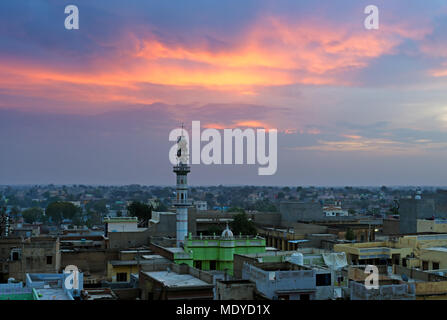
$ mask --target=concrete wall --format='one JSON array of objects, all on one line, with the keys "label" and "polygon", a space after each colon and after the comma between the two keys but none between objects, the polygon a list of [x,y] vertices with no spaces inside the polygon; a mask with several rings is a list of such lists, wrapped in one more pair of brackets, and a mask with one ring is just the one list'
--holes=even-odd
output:
[{"label": "concrete wall", "polygon": [[280,291],[289,292],[284,294],[289,296],[289,300],[299,300],[301,292],[308,294],[311,294],[310,300],[315,299],[316,287],[316,271],[311,269],[295,270],[291,270],[269,271],[260,269],[264,267],[258,267],[247,263],[243,265],[242,278],[256,283],[256,289],[269,299],[278,299],[281,294]]},{"label": "concrete wall", "polygon": [[146,268],[145,272],[162,271],[166,271],[169,266],[171,271],[180,274],[189,274],[209,284],[209,285],[197,287],[193,286],[184,286],[172,289],[164,287],[162,283],[155,281],[144,273],[140,271],[139,278],[139,287],[142,300],[154,299],[155,300],[188,299],[206,299],[208,300],[213,299],[214,294],[213,291],[213,275],[209,273],[184,265],[179,265],[172,263],[168,264],[157,264],[145,266]]},{"label": "concrete wall", "polygon": [[433,270],[433,263],[438,263],[439,265],[439,269],[447,269],[447,252],[444,251],[434,250],[421,249],[419,258],[421,261],[421,268],[423,260],[428,262],[428,270]]},{"label": "concrete wall", "polygon": [[117,289],[113,289],[113,291],[120,301],[121,300],[135,300],[140,297],[140,289],[138,288],[115,288]]},{"label": "concrete wall", "polygon": [[125,249],[133,247],[141,246],[149,244],[150,234],[150,229],[146,229],[145,231],[131,232],[111,232],[108,234],[109,242],[109,247],[112,249]]},{"label": "concrete wall", "polygon": [[216,286],[216,300],[254,300],[254,292],[256,285],[250,281],[244,280],[238,281],[217,281]]},{"label": "concrete wall", "polygon": [[349,284],[350,290],[350,299],[353,300],[415,300],[415,287],[414,283],[413,283],[382,285],[381,286],[379,282],[379,289],[367,289],[363,283],[356,282],[351,280]]},{"label": "concrete wall", "polygon": [[106,275],[107,261],[112,260],[118,260],[118,250],[108,250],[102,249],[92,250],[87,250],[64,252],[61,253],[61,270],[65,268],[68,265],[74,265],[81,269],[85,273],[93,273],[97,274]]},{"label": "concrete wall", "polygon": [[447,233],[447,220],[435,220],[417,219],[417,232],[430,232],[443,233]]},{"label": "concrete wall", "polygon": [[393,235],[398,234],[400,233],[400,229],[399,224],[400,226],[400,220],[396,219],[384,219],[383,222],[382,233],[386,235]]},{"label": "concrete wall", "polygon": [[[9,261],[9,277],[13,277],[17,280],[24,281],[26,273],[58,273],[60,266],[60,251],[58,238],[37,238],[33,239],[28,239],[22,242],[21,247],[22,252],[20,261]],[[47,263],[47,257],[51,257],[51,263]]]},{"label": "concrete wall", "polygon": [[400,214],[399,232],[402,234],[409,233],[417,233],[417,219],[429,218],[435,215],[435,201],[432,199],[422,199],[418,200],[412,199],[402,199],[400,202],[399,214]]},{"label": "concrete wall", "polygon": [[259,213],[248,214],[248,216],[252,218],[253,222],[259,225],[278,226],[282,225],[281,224],[281,214],[277,212],[257,212]]},{"label": "concrete wall", "polygon": [[319,203],[306,202],[288,201],[282,201],[280,204],[280,208],[281,220],[282,224],[287,222],[308,221],[321,219],[324,215],[322,207]]},{"label": "concrete wall", "polygon": [[161,213],[159,216],[159,222],[155,224],[152,224],[149,229],[149,232],[151,236],[160,237],[176,237],[176,215],[174,214],[165,214]]},{"label": "concrete wall", "polygon": [[393,268],[394,268],[392,273],[401,275],[404,274],[409,278],[428,282],[437,281],[447,281],[447,277],[438,275],[439,274],[430,273],[419,270],[407,268],[399,265],[394,265]]}]

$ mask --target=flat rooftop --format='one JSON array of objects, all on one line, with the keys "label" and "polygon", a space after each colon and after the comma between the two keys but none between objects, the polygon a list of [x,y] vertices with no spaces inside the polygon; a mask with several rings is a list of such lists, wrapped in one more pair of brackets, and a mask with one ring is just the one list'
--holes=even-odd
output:
[{"label": "flat rooftop", "polygon": [[426,248],[426,250],[435,251],[440,252],[447,253],[447,247],[428,247],[430,248]]},{"label": "flat rooftop", "polygon": [[183,253],[184,251],[184,249],[183,248],[175,247],[167,247],[169,248],[164,248],[168,251],[172,253]]},{"label": "flat rooftop", "polygon": [[36,289],[36,290],[39,295],[39,299],[42,300],[71,300],[62,288],[46,288],[42,289]]},{"label": "flat rooftop", "polygon": [[155,272],[142,272],[155,280],[163,283],[167,287],[171,288],[186,287],[192,287],[211,286],[211,285],[189,274],[180,274],[170,271],[159,271]]}]

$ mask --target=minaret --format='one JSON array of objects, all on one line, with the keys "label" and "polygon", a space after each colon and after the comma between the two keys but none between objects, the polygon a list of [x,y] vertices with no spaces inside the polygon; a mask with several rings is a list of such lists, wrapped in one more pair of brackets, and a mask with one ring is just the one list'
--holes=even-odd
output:
[{"label": "minaret", "polygon": [[176,175],[177,180],[176,185],[176,198],[174,201],[174,205],[176,208],[176,241],[177,247],[181,247],[188,233],[188,208],[191,204],[188,198],[188,194],[187,175],[190,171],[190,167],[188,164],[188,153],[187,142],[183,135],[183,124],[182,126],[182,136],[179,137],[177,141],[178,148],[177,153],[177,165],[173,167],[173,170]]}]

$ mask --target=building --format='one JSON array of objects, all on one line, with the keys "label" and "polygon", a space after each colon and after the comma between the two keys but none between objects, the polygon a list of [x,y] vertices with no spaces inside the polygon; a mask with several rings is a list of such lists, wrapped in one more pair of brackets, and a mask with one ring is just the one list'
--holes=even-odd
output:
[{"label": "building", "polygon": [[0,300],[39,300],[38,294],[37,294],[36,290],[32,288],[24,287],[22,282],[16,283],[11,282],[5,284],[0,282]]},{"label": "building", "polygon": [[447,233],[447,219],[417,219],[417,233],[426,233],[430,232],[437,233]]},{"label": "building", "polygon": [[250,280],[256,284],[256,293],[265,298],[271,300],[316,300],[316,271],[310,267],[293,264],[289,262],[284,262],[280,263],[270,263],[252,264],[244,263],[242,275],[244,280]]},{"label": "building", "polygon": [[265,252],[265,239],[257,236],[234,236],[228,228],[219,236],[192,236],[190,233],[184,244],[184,248],[162,247],[152,243],[150,247],[154,252],[163,256],[179,264],[184,263],[201,270],[210,271],[214,270],[227,272],[229,275],[233,275],[233,270],[234,254],[244,254]]},{"label": "building", "polygon": [[435,216],[435,199],[426,199],[416,198],[414,199],[404,199],[400,200],[399,205],[399,213],[400,217],[399,226],[401,234],[416,233],[417,231],[417,220],[422,219],[431,218]]},{"label": "building", "polygon": [[216,283],[216,300],[254,300],[256,287],[256,284],[248,280],[218,280]]},{"label": "building", "polygon": [[93,289],[88,289],[82,290],[81,295],[81,299],[84,300],[118,300],[117,296],[112,289],[108,288],[91,288]]},{"label": "building", "polygon": [[349,281],[350,293],[350,299],[353,300],[415,300],[416,296],[415,285],[412,283],[406,283],[402,281],[396,280],[380,280],[378,289],[370,288],[366,288],[364,281]]},{"label": "building", "polygon": [[[259,254],[239,255],[235,255],[235,278],[248,279],[244,274],[244,269],[247,265],[253,265],[260,268],[264,266],[271,267],[280,267],[289,263],[293,265],[303,266],[311,270],[315,271],[315,294],[310,297],[319,300],[338,299],[343,298],[346,294],[342,291],[347,288],[347,277],[343,274],[342,269],[347,266],[345,254],[341,255],[336,253],[329,253],[319,249],[311,248],[305,248],[298,251],[291,251],[267,252]],[[296,273],[289,274],[281,273],[281,276],[288,277],[298,277],[301,275]]]},{"label": "building", "polygon": [[323,209],[320,203],[316,202],[309,202],[287,201],[280,201],[280,206],[281,222],[294,222],[301,221],[316,220],[324,217]]},{"label": "building", "polygon": [[390,216],[388,217],[383,219],[383,221],[382,234],[387,235],[395,235],[400,234],[400,220],[399,216]]},{"label": "building", "polygon": [[447,269],[447,246],[432,246],[434,247],[429,247],[421,249],[419,257],[421,261],[419,266],[423,271],[430,270],[434,270]]},{"label": "building", "polygon": [[139,275],[139,285],[142,300],[212,300],[214,287],[213,282],[213,276],[208,273],[191,267],[186,265],[179,265],[171,263],[167,264],[158,264],[147,267],[147,271],[141,271]]},{"label": "building", "polygon": [[8,266],[8,277],[16,279],[16,280],[25,281],[25,277],[27,273],[55,273],[59,272],[61,259],[59,238],[55,237],[35,237],[23,240],[14,247],[10,249],[10,257],[7,262]]},{"label": "building", "polygon": [[42,274],[26,274],[26,287],[34,289],[36,291],[38,299],[34,300],[71,300],[80,299],[81,293],[83,289],[83,272],[77,272],[77,286],[73,285],[73,280],[67,281],[71,274],[63,272],[64,273]]},{"label": "building", "polygon": [[424,234],[420,235],[410,235],[386,241],[361,243],[338,244],[334,245],[335,252],[346,252],[347,259],[350,264],[360,264],[389,265],[393,264],[411,268],[418,268],[422,270],[430,270],[434,267],[444,268],[444,264],[443,260],[445,247],[447,247],[447,234]]},{"label": "building", "polygon": [[0,284],[0,300],[71,300],[80,299],[81,293],[83,289],[83,273],[77,273],[78,286],[73,285],[73,280],[67,280],[71,273],[56,273],[54,274],[26,274],[26,282],[24,286],[22,282],[10,282],[6,284]]},{"label": "building", "polygon": [[152,216],[149,222],[149,232],[151,237],[176,237],[176,212],[162,212],[152,211]]},{"label": "building", "polygon": [[200,201],[196,200],[195,202],[194,200],[194,205],[197,211],[204,211],[208,210],[208,205],[206,201]]},{"label": "building", "polygon": [[104,236],[108,239],[109,248],[116,249],[126,249],[131,247],[135,247],[147,245],[149,241],[150,235],[150,228],[142,228],[138,227],[138,217],[107,217],[104,219],[105,227],[105,232]]},{"label": "building", "polygon": [[327,217],[346,216],[348,216],[349,215],[347,210],[342,209],[341,202],[342,201],[335,201],[334,204],[332,204],[324,205],[323,208],[324,215]]},{"label": "building", "polygon": [[169,260],[159,255],[152,254],[152,251],[145,249],[141,249],[139,250],[124,250],[120,251],[119,255],[119,259],[115,260],[111,260],[107,261],[107,281],[114,282],[129,282],[132,274],[138,274],[140,270],[145,268],[146,265],[161,263],[169,263]]},{"label": "building", "polygon": [[325,264],[324,259],[322,253],[328,253],[324,250],[315,248],[304,248],[294,251],[268,251],[261,253],[237,254],[234,255],[234,277],[237,279],[242,279],[242,270],[245,263],[253,264],[258,263],[266,263],[273,262],[275,263],[288,262],[293,254],[300,253],[303,255],[303,265],[309,265],[324,266]]},{"label": "building", "polygon": [[415,287],[416,295],[416,300],[447,300],[447,278],[446,269],[442,270],[423,271],[412,268],[407,268],[402,266],[394,265],[393,268],[393,274],[396,279],[401,279],[406,276],[406,281],[410,283],[414,283]]},{"label": "building", "polygon": [[138,231],[138,218],[136,217],[105,217],[104,219],[106,235],[104,236],[108,236],[109,233],[114,232],[134,232]]}]

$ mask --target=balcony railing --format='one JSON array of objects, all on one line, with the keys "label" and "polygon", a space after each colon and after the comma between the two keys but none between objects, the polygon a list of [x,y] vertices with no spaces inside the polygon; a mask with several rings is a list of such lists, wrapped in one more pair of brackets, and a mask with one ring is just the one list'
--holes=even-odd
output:
[{"label": "balcony railing", "polygon": [[192,205],[192,200],[190,199],[177,199],[176,198],[172,199],[173,206],[174,205]]}]

